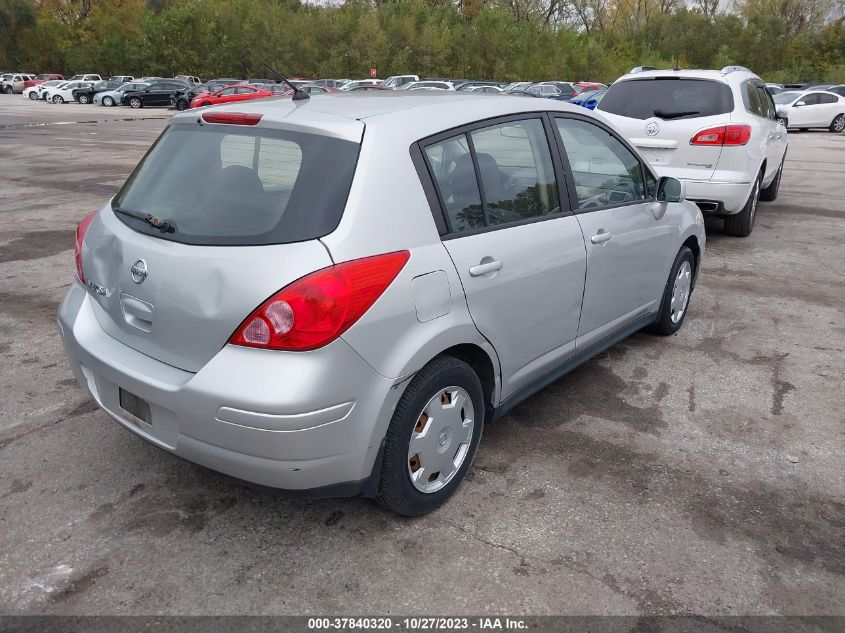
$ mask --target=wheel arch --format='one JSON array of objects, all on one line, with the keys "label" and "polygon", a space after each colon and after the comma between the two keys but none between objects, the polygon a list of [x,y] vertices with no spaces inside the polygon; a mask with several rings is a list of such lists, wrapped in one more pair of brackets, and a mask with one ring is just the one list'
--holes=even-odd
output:
[{"label": "wheel arch", "polygon": [[694,259],[694,264],[693,287],[694,287],[699,275],[701,263],[701,248],[697,236],[691,235],[683,242],[682,247],[687,247],[692,251]]},{"label": "wheel arch", "polygon": [[434,357],[449,356],[459,359],[471,367],[480,380],[485,400],[485,421],[491,420],[494,406],[494,398],[497,392],[497,375],[496,366],[488,353],[481,347],[472,343],[465,343],[452,346]]}]

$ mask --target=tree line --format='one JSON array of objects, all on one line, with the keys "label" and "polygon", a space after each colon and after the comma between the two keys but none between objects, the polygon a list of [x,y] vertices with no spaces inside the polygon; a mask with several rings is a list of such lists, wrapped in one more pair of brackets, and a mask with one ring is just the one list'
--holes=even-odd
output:
[{"label": "tree line", "polygon": [[380,77],[404,73],[510,81],[549,79],[611,81],[634,66],[717,68],[730,64],[745,65],[769,81],[845,81],[845,0],[339,0],[305,3],[298,0],[0,0],[0,71],[159,75],[189,74],[204,77],[266,77],[265,60],[291,76],[364,78],[375,67]]}]

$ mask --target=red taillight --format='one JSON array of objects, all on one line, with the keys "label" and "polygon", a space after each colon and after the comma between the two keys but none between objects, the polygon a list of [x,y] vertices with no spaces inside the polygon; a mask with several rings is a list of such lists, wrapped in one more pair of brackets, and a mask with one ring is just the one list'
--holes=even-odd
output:
[{"label": "red taillight", "polygon": [[96,211],[87,215],[83,218],[76,229],[75,246],[75,256],[77,275],[80,281],[84,284],[86,283],[82,266],[82,247],[85,234],[96,215]]},{"label": "red taillight", "polygon": [[267,300],[242,323],[229,340],[230,344],[279,350],[305,351],[322,347],[338,337],[356,322],[376,301],[396,277],[410,257],[409,251],[400,251],[351,261],[328,267],[303,277],[284,288]]},{"label": "red taillight", "polygon": [[711,145],[720,146],[724,145],[733,146],[745,145],[749,142],[751,135],[751,126],[740,124],[731,125],[717,126],[700,131],[691,139],[690,144],[695,145]]},{"label": "red taillight", "polygon": [[213,112],[206,112],[202,114],[202,118],[206,123],[225,124],[253,126],[259,123],[263,115],[256,113]]}]

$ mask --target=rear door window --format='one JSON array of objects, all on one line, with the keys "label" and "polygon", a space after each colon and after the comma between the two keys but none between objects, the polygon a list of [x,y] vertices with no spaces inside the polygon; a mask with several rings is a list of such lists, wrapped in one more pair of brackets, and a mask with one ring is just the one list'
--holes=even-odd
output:
[{"label": "rear door window", "polygon": [[819,94],[819,103],[824,104],[828,104],[835,103],[839,100],[835,96],[827,94]]},{"label": "rear door window", "polygon": [[701,79],[675,78],[632,79],[616,83],[610,87],[599,105],[599,109],[616,115],[644,120],[653,117],[676,120],[712,116],[731,112],[734,106],[732,93],[729,87],[721,82]]},{"label": "rear door window", "polygon": [[280,244],[318,238],[330,233],[340,221],[356,166],[359,143],[307,133],[223,125],[178,124],[167,129],[133,173],[113,201],[113,208],[148,214],[171,221],[176,232],[163,234],[143,221],[118,213],[118,217],[134,229],[162,238],[190,244],[241,245]]}]

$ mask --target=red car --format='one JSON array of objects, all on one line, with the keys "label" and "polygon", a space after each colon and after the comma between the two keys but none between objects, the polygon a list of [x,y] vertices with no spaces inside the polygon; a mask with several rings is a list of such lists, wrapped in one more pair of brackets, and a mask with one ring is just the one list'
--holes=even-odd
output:
[{"label": "red car", "polygon": [[189,107],[192,108],[243,101],[274,96],[274,92],[262,86],[247,84],[234,84],[221,89],[213,93],[202,93],[194,97],[190,103]]},{"label": "red car", "polygon": [[608,87],[603,84],[596,82],[580,81],[573,84],[579,94],[588,91],[592,91],[604,89]]},{"label": "red car", "polygon": [[24,89],[38,85],[46,81],[51,80],[64,80],[63,75],[54,73],[46,73],[44,74],[40,74],[34,79],[30,79],[25,81],[23,87]]}]

